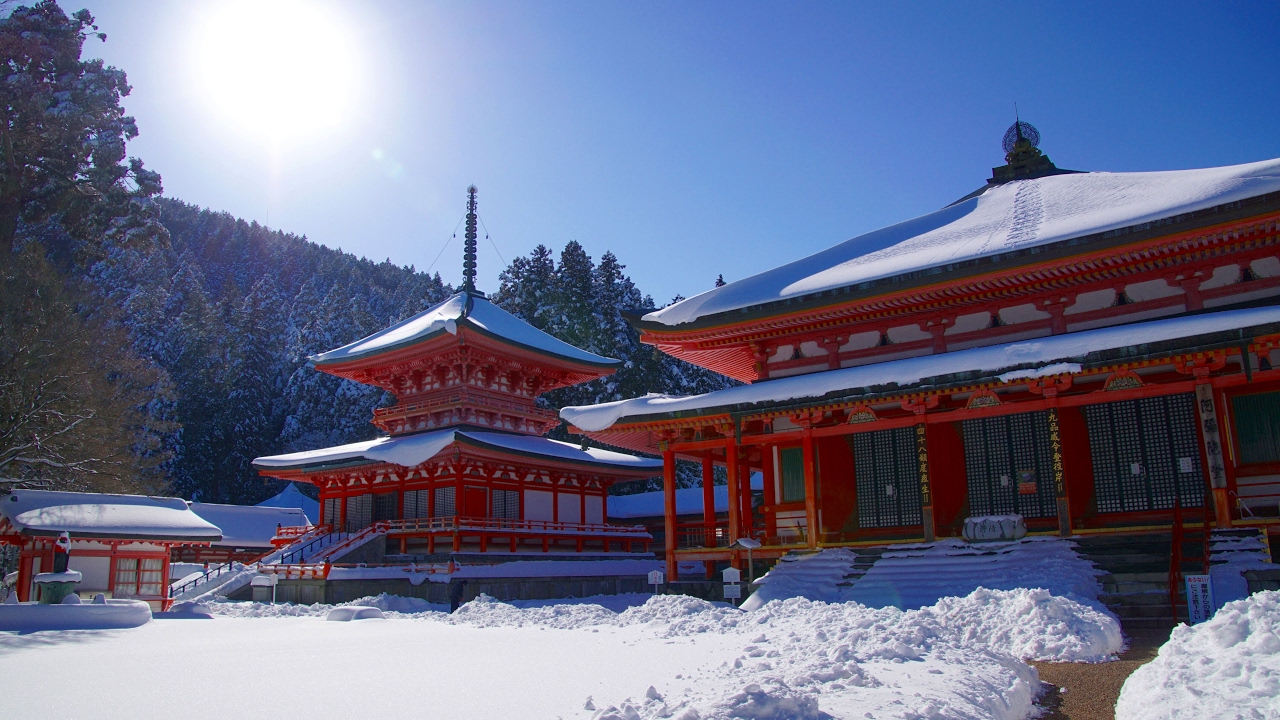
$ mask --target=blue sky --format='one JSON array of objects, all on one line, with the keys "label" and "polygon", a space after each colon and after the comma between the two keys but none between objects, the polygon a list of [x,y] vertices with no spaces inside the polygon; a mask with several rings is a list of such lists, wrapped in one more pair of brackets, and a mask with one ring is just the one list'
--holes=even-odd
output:
[{"label": "blue sky", "polygon": [[[978,188],[1002,160],[999,142],[1017,103],[1023,118],[1041,129],[1043,149],[1061,168],[1132,171],[1221,165],[1280,157],[1279,5],[1272,3],[1058,3],[466,2],[312,2],[277,30],[320,41],[306,78],[343,103],[338,121],[269,138],[248,119],[223,112],[230,101],[207,90],[192,55],[210,35],[225,36],[207,19],[220,2],[84,1],[110,39],[90,42],[86,51],[126,70],[135,91],[125,104],[142,129],[129,151],[163,174],[167,195],[257,221],[371,258],[427,269],[461,220],[467,184],[480,187],[481,218],[506,261],[540,243],[557,250],[578,239],[595,258],[612,249],[638,284],[659,302],[708,289],[719,273],[734,281],[868,231],[934,210]],[[480,286],[493,291],[502,265],[491,245],[481,244]],[[435,266],[449,282],[460,278],[461,243],[454,241]],[[327,36],[304,30],[313,15],[327,22],[341,48],[329,53]],[[249,10],[232,18],[235,29],[266,21]]]}]

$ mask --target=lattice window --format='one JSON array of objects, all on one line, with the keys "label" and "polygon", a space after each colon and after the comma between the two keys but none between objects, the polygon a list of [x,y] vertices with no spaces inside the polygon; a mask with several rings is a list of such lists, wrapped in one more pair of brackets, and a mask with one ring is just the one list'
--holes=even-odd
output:
[{"label": "lattice window", "polygon": [[1085,406],[1084,411],[1088,427],[1098,513],[1107,513],[1171,509],[1177,497],[1184,507],[1201,507],[1204,503],[1204,482],[1199,451],[1193,394],[1183,394]]},{"label": "lattice window", "polygon": [[780,458],[782,482],[782,503],[799,502],[805,501],[805,490],[803,452],[801,448],[783,448],[780,452]]},{"label": "lattice window", "polygon": [[323,511],[321,523],[330,525],[336,529],[340,526],[341,503],[342,499],[338,497],[330,497],[323,500]]},{"label": "lattice window", "polygon": [[372,524],[373,494],[363,494],[361,495],[349,496],[345,499],[346,503],[346,532],[357,532]]},{"label": "lattice window", "polygon": [[398,510],[397,505],[398,502],[397,493],[393,492],[381,493],[374,495],[373,510],[373,516],[373,521],[397,519]]},{"label": "lattice window", "polygon": [[433,517],[451,517],[456,515],[455,491],[455,487],[438,487],[434,489]]},{"label": "lattice window", "polygon": [[515,490],[494,489],[491,493],[492,503],[492,517],[504,519],[519,519],[520,509],[520,493]]},{"label": "lattice window", "polygon": [[1054,517],[1057,513],[1052,463],[1052,454],[1047,412],[1034,412],[963,421],[970,516],[1020,514],[1026,517]]},{"label": "lattice window", "polygon": [[428,507],[429,491],[424,489],[422,490],[410,490],[404,492],[404,518],[409,519],[424,518],[428,517]]},{"label": "lattice window", "polygon": [[854,434],[853,440],[859,528],[867,528],[905,526],[921,524],[921,502],[915,428],[898,429]]}]

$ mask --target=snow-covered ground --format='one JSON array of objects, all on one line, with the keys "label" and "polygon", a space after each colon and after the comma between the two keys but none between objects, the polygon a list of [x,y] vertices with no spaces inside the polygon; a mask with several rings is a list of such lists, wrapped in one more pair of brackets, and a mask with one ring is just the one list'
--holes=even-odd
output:
[{"label": "snow-covered ground", "polygon": [[[622,596],[576,601],[501,603],[481,597],[451,616],[420,600],[382,596],[362,601],[384,609],[387,619],[325,622],[329,607],[213,602],[214,620],[160,619],[131,631],[0,634],[0,676],[6,677],[6,716],[90,716],[100,718],[220,718],[249,716],[266,701],[299,716],[322,718],[383,715],[395,717],[550,718],[617,720],[744,718],[988,718],[1015,720],[1030,717],[1039,683],[1035,670],[1017,658],[1096,659],[1120,649],[1113,619],[1077,602],[1036,590],[981,591],[913,611],[791,598],[748,612],[683,596]],[[182,692],[138,692],[149,677]]]},{"label": "snow-covered ground", "polygon": [[1193,626],[1181,625],[1175,629],[1155,660],[1139,668],[1126,680],[1116,706],[1116,716],[1128,720],[1175,720],[1179,718],[1202,720],[1263,720],[1280,718],[1280,591],[1268,591],[1226,604],[1207,622]]}]

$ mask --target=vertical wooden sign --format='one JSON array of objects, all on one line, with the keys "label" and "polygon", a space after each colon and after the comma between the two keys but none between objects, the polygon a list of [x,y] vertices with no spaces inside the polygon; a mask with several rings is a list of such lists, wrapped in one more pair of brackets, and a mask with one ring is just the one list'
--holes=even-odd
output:
[{"label": "vertical wooden sign", "polygon": [[925,542],[933,542],[936,538],[934,523],[933,507],[926,435],[926,424],[920,423],[915,426],[918,470],[921,498],[923,534]]},{"label": "vertical wooden sign", "polygon": [[1195,392],[1200,434],[1205,452],[1205,457],[1215,512],[1216,524],[1220,527],[1231,527],[1231,521],[1224,456],[1212,387],[1209,383],[1196,384]]},{"label": "vertical wooden sign", "polygon": [[1052,458],[1052,469],[1057,508],[1060,535],[1064,537],[1072,534],[1069,501],[1065,483],[1063,457],[1058,408],[1049,408],[1047,414],[1049,435]]}]

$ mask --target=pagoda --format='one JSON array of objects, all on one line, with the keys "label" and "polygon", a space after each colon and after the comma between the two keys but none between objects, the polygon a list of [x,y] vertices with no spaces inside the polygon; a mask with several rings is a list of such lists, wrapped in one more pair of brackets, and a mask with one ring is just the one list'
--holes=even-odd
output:
[{"label": "pagoda", "polygon": [[538,395],[612,374],[621,362],[571,346],[509,314],[476,289],[476,187],[468,188],[463,284],[459,292],[426,311],[352,343],[309,358],[316,370],[385,390],[395,397],[395,404],[375,410],[372,422],[387,434],[371,441],[255,459],[255,465],[264,476],[314,484],[319,490],[322,527],[333,532],[386,536],[385,558],[437,562],[463,555],[534,554],[646,552],[650,535],[641,528],[607,525],[608,488],[616,482],[653,477],[661,472],[661,461],[544,438],[559,422],[555,413],[537,406]]}]

